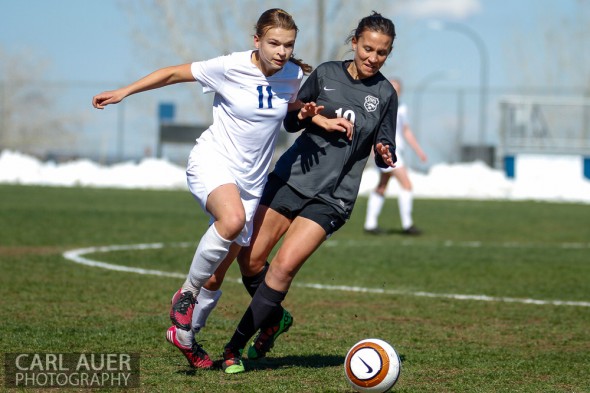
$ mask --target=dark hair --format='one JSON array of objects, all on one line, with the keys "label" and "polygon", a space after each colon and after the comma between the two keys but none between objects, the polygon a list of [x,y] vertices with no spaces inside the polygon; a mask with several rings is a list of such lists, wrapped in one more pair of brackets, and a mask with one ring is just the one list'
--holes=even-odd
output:
[{"label": "dark hair", "polygon": [[360,20],[356,29],[353,30],[347,38],[345,42],[350,43],[353,38],[358,39],[365,30],[382,33],[392,38],[392,46],[396,36],[394,23],[390,19],[383,17],[379,12],[373,11],[371,15],[365,17]]},{"label": "dark hair", "polygon": [[[274,8],[268,10],[261,14],[255,26],[255,34],[260,37],[264,36],[267,31],[272,28],[281,28],[287,30],[293,30],[297,33],[299,30],[292,16],[285,11],[279,8]],[[309,74],[313,69],[310,65],[306,64],[302,60],[295,58],[293,54],[289,60],[290,61],[298,65],[302,69],[305,74]]]}]

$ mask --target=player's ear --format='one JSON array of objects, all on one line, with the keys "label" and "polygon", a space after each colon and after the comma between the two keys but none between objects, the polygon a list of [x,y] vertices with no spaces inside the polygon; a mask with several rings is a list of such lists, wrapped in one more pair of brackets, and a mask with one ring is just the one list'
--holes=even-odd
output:
[{"label": "player's ear", "polygon": [[254,35],[254,44],[256,49],[259,49],[260,43],[260,39],[258,35]]}]

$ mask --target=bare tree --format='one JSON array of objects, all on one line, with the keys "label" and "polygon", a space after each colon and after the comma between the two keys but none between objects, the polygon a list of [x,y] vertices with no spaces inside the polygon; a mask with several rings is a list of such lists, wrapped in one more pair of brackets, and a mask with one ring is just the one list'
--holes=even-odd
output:
[{"label": "bare tree", "polygon": [[[165,0],[138,1],[120,2],[128,15],[133,38],[137,45],[139,55],[145,63],[156,68],[173,64],[178,64],[207,59],[251,47],[254,24],[258,15],[258,7],[253,7],[249,1],[227,0],[222,3],[209,1]],[[212,98],[201,95],[197,89],[191,89],[193,103],[190,108],[195,108],[198,118],[210,120],[210,105],[206,104]]]},{"label": "bare tree", "polygon": [[[343,59],[349,49],[345,44],[345,39],[356,25],[361,16],[368,15],[373,9],[385,14],[392,9],[391,2],[384,0],[361,0],[353,2],[341,0],[285,0],[280,2],[263,0],[227,0],[220,2],[201,0],[134,0],[120,2],[122,8],[126,11],[139,55],[145,64],[157,68],[168,65],[203,60],[235,51],[245,50],[253,46],[252,39],[255,24],[260,14],[266,9],[280,7],[291,13],[300,29],[295,52],[297,57],[314,66],[323,61]],[[199,119],[210,119],[209,105],[203,105],[211,98],[200,95],[196,89],[193,93],[191,108],[197,108]]]},{"label": "bare tree", "polygon": [[[584,0],[575,0],[575,13],[568,15],[555,15],[541,7],[531,10],[531,19],[535,21],[541,33],[535,41],[539,46],[530,46],[529,35],[519,30],[519,26],[513,27],[514,31],[510,41],[507,46],[507,66],[512,70],[509,74],[522,87],[544,87],[552,89],[575,88],[590,93],[590,58],[586,49],[590,34],[590,3]],[[540,74],[539,69],[542,73],[542,78],[531,79]]]},{"label": "bare tree", "polygon": [[73,123],[75,116],[71,118],[54,112],[55,97],[59,96],[54,89],[60,88],[31,79],[31,75],[42,75],[49,65],[48,60],[40,59],[30,51],[23,49],[17,53],[11,54],[7,53],[0,48],[0,110],[1,115],[0,128],[0,148],[6,148],[37,155],[44,155],[48,149],[59,148],[71,144],[74,139],[74,134],[69,128]]}]

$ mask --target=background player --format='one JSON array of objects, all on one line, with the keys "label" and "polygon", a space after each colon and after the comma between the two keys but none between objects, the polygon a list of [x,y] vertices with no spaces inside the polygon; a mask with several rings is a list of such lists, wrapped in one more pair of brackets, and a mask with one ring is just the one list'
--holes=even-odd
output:
[{"label": "background player", "polygon": [[[404,157],[406,153],[406,143],[411,147],[418,156],[422,162],[427,162],[427,157],[418,143],[408,121],[408,110],[406,104],[400,103],[397,114],[396,125],[396,154],[398,159],[395,168],[378,168],[380,175],[379,183],[373,192],[369,196],[367,207],[364,229],[367,233],[374,234],[380,234],[384,232],[378,227],[378,219],[385,201],[385,194],[389,180],[393,176],[398,180],[400,187],[398,199],[398,204],[402,228],[402,233],[409,235],[418,235],[422,232],[413,224],[412,210],[413,212],[413,191],[412,184],[410,180]],[[392,79],[391,82],[397,92],[400,98],[402,94],[402,83],[400,79]]]}]

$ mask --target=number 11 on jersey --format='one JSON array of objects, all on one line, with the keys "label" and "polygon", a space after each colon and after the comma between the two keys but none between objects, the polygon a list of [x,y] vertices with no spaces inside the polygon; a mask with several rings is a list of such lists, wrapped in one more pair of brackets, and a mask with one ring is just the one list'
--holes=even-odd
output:
[{"label": "number 11 on jersey", "polygon": [[267,95],[267,108],[272,108],[272,102],[273,92],[272,94],[271,86],[270,85],[265,88],[262,86],[258,86],[257,89],[259,94],[258,96],[258,100],[259,104],[258,108],[264,108],[264,100],[265,92]]}]

